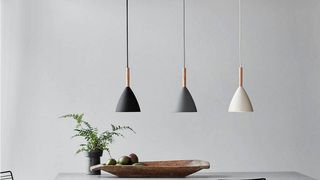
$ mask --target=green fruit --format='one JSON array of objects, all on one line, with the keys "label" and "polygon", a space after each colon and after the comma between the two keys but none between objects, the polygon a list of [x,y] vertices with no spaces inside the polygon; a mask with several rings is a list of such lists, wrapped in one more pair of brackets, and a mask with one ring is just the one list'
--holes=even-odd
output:
[{"label": "green fruit", "polygon": [[142,163],[134,163],[133,166],[146,166]]},{"label": "green fruit", "polygon": [[129,155],[129,156],[131,160],[132,164],[140,162],[139,161],[138,156],[135,154],[133,153]]},{"label": "green fruit", "polygon": [[117,163],[115,159],[112,158],[110,159],[106,162],[106,165],[116,165]]},{"label": "green fruit", "polygon": [[127,156],[123,156],[119,158],[118,163],[122,165],[130,165],[131,163],[131,159]]}]

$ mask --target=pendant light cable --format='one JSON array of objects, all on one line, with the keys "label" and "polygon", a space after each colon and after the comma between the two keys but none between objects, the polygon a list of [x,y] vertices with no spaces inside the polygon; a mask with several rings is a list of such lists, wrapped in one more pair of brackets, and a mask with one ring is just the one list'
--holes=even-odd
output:
[{"label": "pendant light cable", "polygon": [[128,21],[129,17],[128,12],[128,0],[126,0],[126,67],[129,68],[129,34]]},{"label": "pendant light cable", "polygon": [[239,32],[238,36],[239,40],[238,41],[239,45],[238,43],[238,55],[240,68],[243,64],[241,56],[241,49],[242,33],[242,22],[241,13],[242,15],[241,10],[241,0],[239,0],[239,4],[238,6],[239,10],[238,11],[239,15],[238,16],[239,20],[238,24],[239,22],[238,27],[239,25],[238,30],[238,34]]},{"label": "pendant light cable", "polygon": [[186,12],[185,0],[183,0],[183,60],[184,62],[183,63],[185,69],[186,65],[186,39],[185,41],[186,37],[186,19],[185,15],[186,17],[185,13],[186,14],[185,10]]}]

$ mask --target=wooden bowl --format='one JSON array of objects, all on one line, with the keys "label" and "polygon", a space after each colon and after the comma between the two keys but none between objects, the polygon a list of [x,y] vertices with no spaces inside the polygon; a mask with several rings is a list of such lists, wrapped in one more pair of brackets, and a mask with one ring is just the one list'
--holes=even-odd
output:
[{"label": "wooden bowl", "polygon": [[157,161],[141,162],[145,165],[139,165],[135,166],[131,165],[103,165],[103,164],[92,166],[91,165],[90,170],[102,170],[119,177],[149,177],[149,178],[153,177],[162,178],[185,177],[198,171],[202,169],[209,169],[210,167],[209,162],[198,160],[173,160],[171,161]]}]

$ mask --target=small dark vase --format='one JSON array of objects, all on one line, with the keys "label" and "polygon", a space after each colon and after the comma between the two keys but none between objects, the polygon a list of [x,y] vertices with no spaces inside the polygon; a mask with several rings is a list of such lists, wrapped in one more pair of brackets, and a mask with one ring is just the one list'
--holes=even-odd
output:
[{"label": "small dark vase", "polygon": [[89,159],[88,170],[88,174],[91,175],[100,175],[101,173],[101,171],[99,170],[95,171],[91,171],[90,168],[91,166],[95,165],[100,164],[100,157],[102,156],[103,152],[102,150],[92,150],[94,151],[90,151],[86,153],[86,155]]}]

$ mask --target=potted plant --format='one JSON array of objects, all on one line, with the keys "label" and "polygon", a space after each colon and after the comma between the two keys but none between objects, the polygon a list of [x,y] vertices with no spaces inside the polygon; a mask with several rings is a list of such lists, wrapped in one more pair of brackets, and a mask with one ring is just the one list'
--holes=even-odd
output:
[{"label": "potted plant", "polygon": [[80,144],[80,148],[76,151],[76,153],[85,152],[87,157],[89,158],[89,164],[88,171],[90,175],[99,175],[101,174],[100,170],[98,171],[90,171],[90,166],[100,164],[100,158],[102,155],[104,150],[106,150],[111,158],[110,148],[110,144],[113,142],[115,137],[124,137],[122,133],[119,131],[128,130],[129,130],[135,133],[133,129],[128,126],[116,126],[111,124],[111,130],[106,130],[101,133],[99,133],[98,128],[94,127],[89,123],[88,122],[83,120],[83,118],[84,114],[68,114],[60,117],[63,118],[71,118],[76,121],[76,126],[74,130],[76,134],[72,136],[72,138],[77,137],[82,137],[85,139],[86,143]]}]

